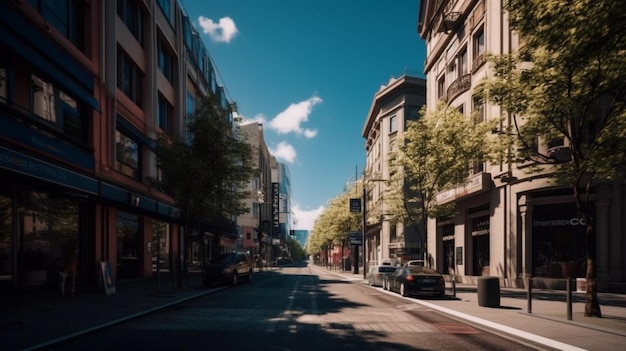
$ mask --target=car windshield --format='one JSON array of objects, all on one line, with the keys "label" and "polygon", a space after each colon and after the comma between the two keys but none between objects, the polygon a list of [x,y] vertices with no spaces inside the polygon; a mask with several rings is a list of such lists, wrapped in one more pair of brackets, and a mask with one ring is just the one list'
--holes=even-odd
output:
[{"label": "car windshield", "polygon": [[217,263],[221,264],[232,263],[234,262],[235,254],[223,254],[221,255],[216,257],[211,260],[211,263]]},{"label": "car windshield", "polygon": [[380,267],[379,268],[379,272],[382,273],[391,273],[395,271],[396,269],[396,267],[388,266],[382,266]]}]

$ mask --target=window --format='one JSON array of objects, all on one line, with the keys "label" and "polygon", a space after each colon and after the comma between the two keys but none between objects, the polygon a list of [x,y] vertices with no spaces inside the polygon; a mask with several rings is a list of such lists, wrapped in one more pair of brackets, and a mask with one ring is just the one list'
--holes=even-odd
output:
[{"label": "window", "polygon": [[484,29],[480,28],[473,36],[473,69],[475,69],[484,63],[485,43],[484,33]]},{"label": "window", "polygon": [[186,106],[186,118],[187,122],[186,135],[186,140],[189,144],[192,140],[192,136],[189,131],[189,126],[193,118],[195,111],[195,101],[194,97],[192,93],[188,91],[187,93]]},{"label": "window", "polygon": [[167,19],[171,21],[171,13],[170,0],[158,0],[158,4]]},{"label": "window", "polygon": [[78,48],[82,51],[84,50],[85,25],[83,20],[85,0],[31,0],[30,2],[35,9],[40,13],[47,23],[51,25]]},{"label": "window", "polygon": [[143,45],[143,23],[144,11],[139,5],[136,0],[117,0],[117,14],[122,20],[125,24],[130,32],[141,45]]},{"label": "window", "polygon": [[397,124],[397,119],[396,115],[392,116],[391,116],[389,120],[389,133],[393,133],[397,132],[398,129]]},{"label": "window", "polygon": [[31,74],[32,96],[32,109],[33,115],[47,121],[51,127],[76,140],[82,143],[87,142],[87,136],[86,125],[81,107],[75,99],[38,75]]},{"label": "window", "polygon": [[442,75],[439,79],[437,83],[437,95],[439,100],[444,100],[445,98],[445,75]]},{"label": "window", "polygon": [[169,103],[163,96],[159,95],[158,100],[158,109],[157,113],[158,119],[157,123],[159,127],[166,133],[170,133],[171,132],[170,128],[171,124],[171,117],[173,113],[173,107]]},{"label": "window", "polygon": [[143,74],[130,58],[127,56],[120,50],[118,53],[118,80],[117,85],[123,92],[123,93],[139,106],[141,106],[142,98],[142,86]]},{"label": "window", "polygon": [[173,80],[174,64],[174,60],[173,55],[171,55],[166,45],[160,37],[158,40],[158,67],[161,72],[171,84]]},{"label": "window", "polygon": [[472,100],[475,122],[480,123],[485,122],[485,109],[483,101],[478,97],[474,96]]},{"label": "window", "polygon": [[464,75],[468,74],[467,63],[467,49],[465,48],[464,47],[457,57],[458,74],[459,76],[460,77]]},{"label": "window", "polygon": [[116,140],[115,148],[116,159],[115,164],[116,170],[134,179],[139,179],[140,175],[140,168],[139,170],[140,161],[139,144],[135,141],[118,130],[116,130],[115,138]]}]

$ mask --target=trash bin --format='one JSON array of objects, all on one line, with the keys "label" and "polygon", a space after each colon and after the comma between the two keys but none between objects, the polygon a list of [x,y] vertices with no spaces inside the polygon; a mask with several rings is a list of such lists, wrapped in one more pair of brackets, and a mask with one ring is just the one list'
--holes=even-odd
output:
[{"label": "trash bin", "polygon": [[479,306],[488,307],[500,307],[500,296],[499,277],[482,277],[478,279],[477,291],[478,295],[478,302]]}]

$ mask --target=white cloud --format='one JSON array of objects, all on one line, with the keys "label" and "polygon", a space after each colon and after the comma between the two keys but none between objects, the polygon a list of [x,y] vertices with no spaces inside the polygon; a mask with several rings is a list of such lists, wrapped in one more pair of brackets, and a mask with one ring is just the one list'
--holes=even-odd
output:
[{"label": "white cloud", "polygon": [[228,43],[235,37],[238,32],[235,22],[229,17],[220,18],[216,24],[212,19],[207,18],[203,16],[199,16],[199,24],[205,34],[209,34],[212,40],[216,42],[223,42]]},{"label": "white cloud", "polygon": [[311,210],[305,210],[300,208],[299,205],[296,204],[292,206],[292,210],[294,214],[296,222],[295,228],[297,229],[312,230],[315,221],[322,212],[324,211],[325,207],[320,205],[318,208]]},{"label": "white cloud", "polygon": [[292,103],[288,108],[278,114],[275,118],[270,121],[269,127],[274,130],[279,134],[285,134],[293,132],[299,135],[303,135],[307,138],[312,138],[316,136],[318,130],[310,129],[304,129],[300,126],[305,122],[307,122],[314,106],[324,101],[319,96],[314,96],[306,100],[296,103]]},{"label": "white cloud", "polygon": [[270,153],[276,157],[276,158],[281,159],[289,163],[293,163],[297,155],[296,151],[292,145],[282,140],[275,148],[268,147]]},{"label": "white cloud", "polygon": [[261,124],[266,124],[267,120],[263,114],[258,114],[251,118],[248,118],[235,112],[233,116],[235,119],[240,118],[240,125],[246,125],[252,123],[257,122]]}]

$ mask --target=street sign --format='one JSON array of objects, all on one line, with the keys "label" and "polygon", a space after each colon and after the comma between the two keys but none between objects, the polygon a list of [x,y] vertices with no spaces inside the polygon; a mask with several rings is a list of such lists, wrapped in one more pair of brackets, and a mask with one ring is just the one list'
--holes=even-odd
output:
[{"label": "street sign", "polygon": [[360,213],[361,211],[361,199],[359,198],[351,198],[350,201],[350,212],[353,213]]},{"label": "street sign", "polygon": [[362,245],[362,233],[358,232],[351,232],[353,233],[349,233],[349,241],[350,245]]}]

